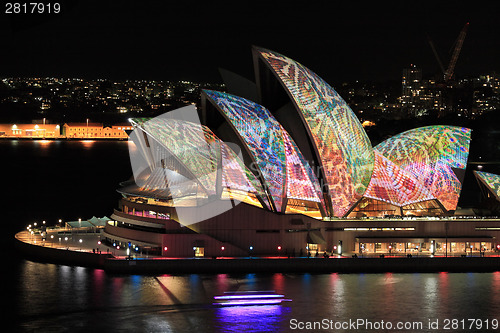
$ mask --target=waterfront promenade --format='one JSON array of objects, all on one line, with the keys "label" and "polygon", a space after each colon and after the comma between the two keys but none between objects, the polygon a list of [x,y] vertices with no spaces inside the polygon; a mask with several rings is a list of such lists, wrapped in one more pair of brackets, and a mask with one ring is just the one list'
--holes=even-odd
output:
[{"label": "waterfront promenade", "polygon": [[39,234],[32,234],[27,231],[23,231],[16,234],[16,246],[27,258],[43,262],[99,268],[111,273],[130,274],[175,274],[198,273],[266,273],[281,272],[326,273],[330,272],[349,273],[410,272],[489,272],[500,271],[500,256],[492,254],[484,256],[455,257],[425,256],[419,256],[407,257],[390,255],[366,257],[341,256],[319,257],[253,257],[231,258],[227,257],[207,258],[176,258],[154,257],[132,251],[129,257],[125,248],[118,249],[98,243],[100,236],[99,232],[93,233],[66,233],[61,229],[47,232],[47,240],[43,241]]}]

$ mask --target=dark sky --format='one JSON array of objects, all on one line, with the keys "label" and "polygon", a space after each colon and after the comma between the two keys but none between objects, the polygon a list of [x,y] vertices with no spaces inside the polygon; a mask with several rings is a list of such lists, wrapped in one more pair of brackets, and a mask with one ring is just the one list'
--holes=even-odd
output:
[{"label": "dark sky", "polygon": [[402,68],[412,63],[420,65],[426,76],[435,73],[439,69],[427,40],[426,34],[431,36],[443,60],[447,64],[451,55],[450,50],[465,22],[471,22],[456,69],[458,75],[479,74],[494,71],[500,72],[500,3],[496,1],[481,2],[435,1],[360,2],[354,1],[203,1],[150,1],[128,0],[120,1],[62,0],[62,14],[43,15],[33,14],[13,15],[1,14],[0,29],[2,43],[0,76],[55,76],[92,78],[185,80],[220,82],[217,68],[222,67],[238,72],[253,79],[251,45],[259,45],[282,53],[302,63],[333,84],[359,79],[379,81],[400,79]]}]

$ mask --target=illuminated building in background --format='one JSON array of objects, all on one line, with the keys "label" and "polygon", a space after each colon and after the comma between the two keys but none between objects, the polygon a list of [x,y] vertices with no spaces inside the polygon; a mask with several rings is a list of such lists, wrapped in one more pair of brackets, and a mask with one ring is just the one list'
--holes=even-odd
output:
[{"label": "illuminated building in background", "polygon": [[428,114],[431,110],[442,116],[450,106],[443,102],[443,88],[433,79],[422,79],[422,70],[413,64],[408,68],[403,69],[402,82],[402,93],[400,98],[400,102],[402,114],[403,117],[418,117]]},{"label": "illuminated building in background", "polygon": [[[135,181],[124,182],[118,190],[123,196],[105,229],[103,236],[109,244],[131,244],[142,252],[181,257],[195,256],[298,255],[329,253],[426,252],[433,246],[433,253],[447,250],[456,254],[467,249],[491,248],[497,245],[490,231],[476,233],[476,223],[464,224],[454,217],[468,159],[471,129],[451,126],[431,126],[419,128],[396,135],[373,147],[363,127],[348,105],[329,84],[303,65],[276,52],[254,47],[253,52],[256,77],[255,85],[226,72],[228,93],[204,89],[198,114],[201,124],[182,118],[131,119],[136,139],[134,148],[144,159],[146,167],[134,175]],[[203,218],[188,221],[186,216],[195,217],[207,211],[215,201],[231,208]]]},{"label": "illuminated building in background", "polygon": [[56,138],[60,137],[60,126],[56,124],[0,124],[0,137],[32,138]]},{"label": "illuminated building in background", "polygon": [[83,123],[65,123],[63,126],[63,136],[67,138],[83,139],[88,138],[114,138],[123,139],[128,138],[126,131],[128,130],[132,130],[131,124],[126,124],[114,125],[110,127],[106,126],[106,127],[101,123],[90,123],[85,122]]},{"label": "illuminated building in background", "polygon": [[402,95],[401,97],[402,111],[406,113],[410,116],[416,116],[420,106],[420,95],[423,91],[422,80],[422,70],[413,64],[408,68],[403,69],[402,82]]}]

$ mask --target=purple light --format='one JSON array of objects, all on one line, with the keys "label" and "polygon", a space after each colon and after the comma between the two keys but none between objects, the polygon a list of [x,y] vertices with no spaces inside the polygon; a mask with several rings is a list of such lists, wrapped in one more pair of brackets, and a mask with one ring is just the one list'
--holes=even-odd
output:
[{"label": "purple light", "polygon": [[284,296],[285,295],[267,294],[260,294],[258,295],[236,295],[218,296],[214,296],[214,299],[250,299],[269,298],[283,298]]},{"label": "purple light", "polygon": [[265,300],[236,300],[223,303],[213,303],[213,305],[220,306],[236,306],[255,305],[266,305],[279,304],[283,301],[288,301],[290,300],[281,299],[275,300],[277,299],[269,299]]}]

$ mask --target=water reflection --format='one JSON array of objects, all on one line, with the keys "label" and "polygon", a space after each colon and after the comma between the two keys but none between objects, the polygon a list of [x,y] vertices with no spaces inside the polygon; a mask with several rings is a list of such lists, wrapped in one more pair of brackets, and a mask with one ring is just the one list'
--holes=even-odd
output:
[{"label": "water reflection", "polygon": [[[49,327],[59,328],[53,331],[68,331],[78,326],[83,331],[187,331],[245,332],[250,331],[289,331],[292,317],[300,321],[320,321],[324,319],[339,321],[361,318],[373,321],[392,321],[409,320],[427,322],[431,318],[495,318],[500,310],[500,272],[488,273],[394,274],[256,274],[234,275],[228,274],[206,275],[122,276],[110,275],[102,270],[26,262],[20,271],[17,301],[19,313],[24,331],[37,331]],[[277,305],[226,307],[212,307],[213,296],[229,291],[242,291],[246,290],[273,290],[293,301]]]},{"label": "water reflection", "polygon": [[42,147],[46,147],[50,145],[50,144],[54,142],[53,140],[38,140],[37,139],[36,144]]},{"label": "water reflection", "polygon": [[85,149],[91,149],[95,142],[94,140],[84,140],[80,141],[80,142]]},{"label": "water reflection", "polygon": [[291,309],[287,306],[281,305],[266,305],[264,306],[241,306],[217,308],[215,311],[215,327],[219,329],[222,332],[274,332],[282,330],[282,317],[289,313]]},{"label": "water reflection", "polygon": [[345,298],[345,282],[344,278],[337,273],[331,273],[330,276],[331,287],[334,292],[330,295],[331,303],[333,307],[333,311],[338,318],[343,318],[345,315],[345,304],[347,300]]}]

